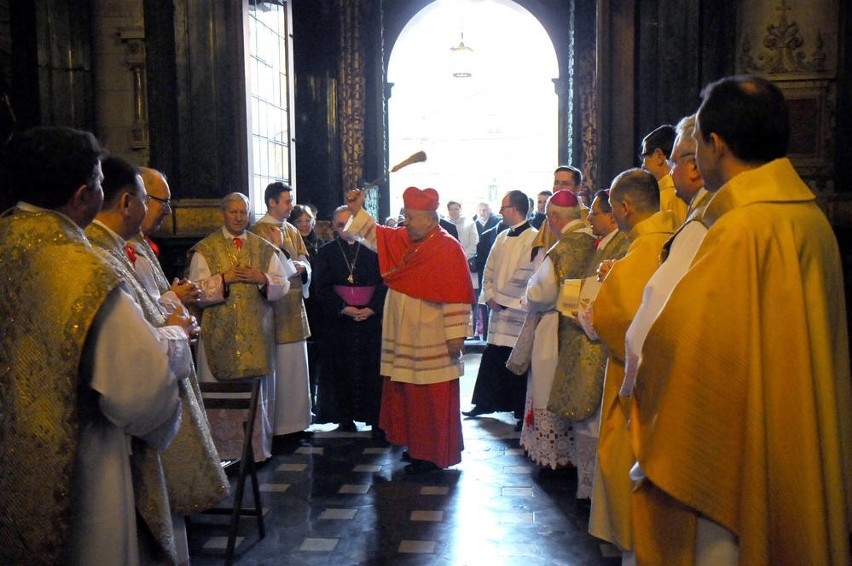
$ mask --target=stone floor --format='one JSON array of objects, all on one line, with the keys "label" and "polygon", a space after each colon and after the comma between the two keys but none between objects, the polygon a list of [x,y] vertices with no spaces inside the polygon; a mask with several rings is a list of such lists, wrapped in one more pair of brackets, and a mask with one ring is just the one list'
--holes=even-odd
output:
[{"label": "stone floor", "polygon": [[[281,448],[259,471],[267,532],[266,537],[259,540],[253,519],[241,519],[235,564],[364,565],[545,565],[620,565],[617,549],[587,534],[588,508],[575,500],[576,476],[573,472],[543,473],[523,455],[510,413],[499,413],[474,419],[463,419],[465,446],[462,463],[450,469],[417,476],[405,475],[401,455],[403,448],[374,441],[362,423],[357,433],[333,433],[334,425],[314,426],[312,439]],[[194,518],[189,540],[192,565],[199,566],[222,563],[227,531],[212,523],[222,518]],[[480,358],[478,352],[465,355],[466,372],[461,383],[462,409],[467,409]]]}]

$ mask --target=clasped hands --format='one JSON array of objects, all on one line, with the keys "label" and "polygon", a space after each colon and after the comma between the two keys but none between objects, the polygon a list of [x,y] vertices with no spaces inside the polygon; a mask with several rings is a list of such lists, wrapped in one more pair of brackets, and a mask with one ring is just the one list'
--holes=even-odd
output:
[{"label": "clasped hands", "polygon": [[616,260],[606,259],[601,262],[597,269],[597,281],[603,282],[609,272],[614,264]]},{"label": "clasped hands", "polygon": [[195,316],[191,315],[184,305],[178,305],[174,312],[169,317],[166,322],[166,326],[178,326],[182,328],[186,334],[188,339],[196,338],[200,332],[200,328],[198,324]]},{"label": "clasped hands", "polygon": [[236,283],[250,283],[260,285],[266,284],[267,280],[266,275],[260,270],[254,267],[247,265],[236,264],[231,266],[231,268],[223,274],[223,280],[226,285],[230,285]]},{"label": "clasped hands", "polygon": [[376,313],[369,307],[360,308],[352,306],[347,306],[341,311],[341,315],[348,316],[354,320],[359,322],[365,320],[370,317]]},{"label": "clasped hands", "polygon": [[188,305],[195,304],[200,300],[201,290],[197,284],[187,279],[181,279],[175,278],[171,285],[171,291],[175,293],[183,305]]}]

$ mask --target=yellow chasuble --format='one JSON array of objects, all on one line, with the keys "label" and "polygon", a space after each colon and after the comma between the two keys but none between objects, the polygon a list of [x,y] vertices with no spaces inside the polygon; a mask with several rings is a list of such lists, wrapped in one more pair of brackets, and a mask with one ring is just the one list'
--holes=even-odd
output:
[{"label": "yellow chasuble", "polygon": [[625,412],[620,406],[618,394],[624,375],[625,337],[628,328],[641,303],[644,286],[657,269],[662,248],[677,228],[675,216],[670,212],[662,210],[635,225],[628,235],[630,246],[625,256],[616,261],[604,280],[593,304],[593,322],[595,330],[609,353],[604,383],[598,446],[598,462],[594,486],[592,518],[590,522],[590,533],[615,543],[623,550],[632,550],[632,539],[630,497],[632,486],[628,473],[635,460],[630,449]]},{"label": "yellow chasuble", "polygon": [[[273,302],[276,344],[285,344],[304,340],[311,336],[303,295],[303,283],[301,275],[290,278],[290,287],[286,295],[280,300]],[[307,257],[308,253],[303,240],[297,228],[285,221],[278,224],[264,221],[259,221],[250,228],[251,232],[260,236],[269,242],[273,243],[272,228],[277,226],[282,232],[282,249],[292,258]]]},{"label": "yellow chasuble", "polygon": [[687,217],[688,205],[681,199],[677,196],[673,179],[668,173],[658,181],[660,193],[660,211],[670,211],[674,216],[677,228],[683,224]]},{"label": "yellow chasuble", "polygon": [[630,430],[632,445],[647,480],[634,495],[635,547],[639,564],[689,564],[694,558],[696,517],[702,515],[736,534],[741,564],[849,564],[849,533],[852,502],[852,398],[842,270],[835,235],[812,194],[787,159],[779,159],[734,177],[717,192],[702,216],[708,232],[691,265],[648,333],[633,395]]}]

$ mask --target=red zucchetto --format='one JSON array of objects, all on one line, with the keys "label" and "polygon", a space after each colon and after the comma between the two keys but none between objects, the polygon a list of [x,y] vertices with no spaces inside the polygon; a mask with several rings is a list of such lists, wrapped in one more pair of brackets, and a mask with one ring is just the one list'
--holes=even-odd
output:
[{"label": "red zucchetto", "polygon": [[404,207],[409,210],[437,211],[439,204],[439,195],[434,189],[428,188],[421,190],[413,186],[407,188],[403,194]]},{"label": "red zucchetto", "polygon": [[571,207],[571,208],[579,206],[579,202],[577,196],[572,191],[564,189],[555,191],[548,201],[554,206],[566,208]]}]

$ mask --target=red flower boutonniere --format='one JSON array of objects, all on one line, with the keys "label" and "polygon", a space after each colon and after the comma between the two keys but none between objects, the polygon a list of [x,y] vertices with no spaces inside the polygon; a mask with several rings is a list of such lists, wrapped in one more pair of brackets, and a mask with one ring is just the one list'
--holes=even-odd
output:
[{"label": "red flower boutonniere", "polygon": [[125,248],[126,253],[131,262],[134,266],[135,268],[135,262],[137,258],[137,255],[135,250],[131,245],[127,244]]}]

